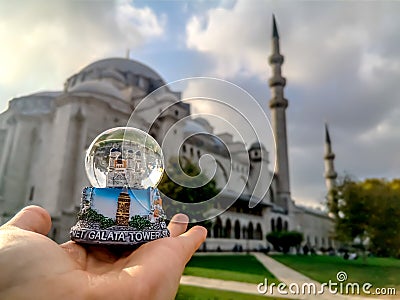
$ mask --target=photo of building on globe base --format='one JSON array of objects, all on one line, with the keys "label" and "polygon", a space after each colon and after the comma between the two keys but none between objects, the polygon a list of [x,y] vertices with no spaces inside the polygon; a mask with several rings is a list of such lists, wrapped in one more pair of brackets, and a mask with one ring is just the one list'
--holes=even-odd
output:
[{"label": "photo of building on globe base", "polygon": [[[36,204],[48,209],[53,219],[53,226],[49,236],[58,242],[63,242],[69,239],[70,228],[76,223],[76,215],[79,210],[83,187],[90,186],[83,167],[86,152],[94,138],[103,131],[115,127],[126,126],[133,110],[142,99],[155,90],[165,85],[163,78],[149,67],[129,58],[107,58],[90,64],[66,80],[62,92],[41,92],[11,99],[8,109],[0,115],[0,199],[1,223],[5,222],[25,205]],[[333,221],[324,211],[296,205],[290,188],[286,110],[290,102],[284,98],[285,79],[280,72],[284,59],[280,51],[278,29],[274,18],[272,30],[272,52],[269,58],[272,74],[269,83],[272,99],[265,99],[265,105],[269,105],[272,126],[276,142],[276,171],[271,176],[273,180],[267,194],[256,207],[250,209],[247,195],[251,193],[257,179],[251,173],[262,165],[272,171],[274,166],[268,160],[268,150],[265,145],[254,143],[247,148],[242,144],[243,153],[226,156],[218,141],[189,139],[182,146],[181,154],[196,165],[203,154],[209,153],[219,162],[215,177],[217,189],[223,187],[227,182],[224,166],[232,163],[232,185],[228,186],[229,196],[239,198],[229,209],[211,220],[213,224],[206,241],[201,249],[230,251],[235,248],[254,250],[268,247],[266,234],[273,231],[286,230],[300,231],[304,236],[303,243],[314,249],[333,247]],[[184,117],[191,116],[191,107],[188,103],[179,102],[181,95],[179,91],[171,91],[166,86],[154,105],[161,111],[165,110],[154,123],[149,134],[160,143],[171,126]],[[175,134],[177,141],[182,141],[198,128],[215,135],[213,127],[204,118],[192,117],[182,122]],[[327,190],[335,186],[336,174],[330,136],[326,127],[325,154],[325,177]],[[236,190],[235,180],[241,180],[242,175],[249,173],[245,192]],[[144,111],[142,119],[135,119],[137,128],[146,128],[151,120],[146,120]],[[226,144],[236,144],[230,133],[217,135]],[[170,160],[169,153],[163,149],[165,164]],[[241,158],[246,154],[250,162],[250,168]],[[171,106],[171,101],[177,103]]]}]

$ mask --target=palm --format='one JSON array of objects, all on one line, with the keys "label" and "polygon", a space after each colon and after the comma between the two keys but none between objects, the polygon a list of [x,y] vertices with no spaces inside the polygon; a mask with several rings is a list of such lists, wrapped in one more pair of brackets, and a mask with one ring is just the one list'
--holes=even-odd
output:
[{"label": "palm", "polygon": [[[64,244],[59,245],[41,234],[26,230],[22,230],[13,226],[8,226],[0,231],[0,241],[8,240],[7,247],[0,247],[0,264],[3,270],[16,270],[10,274],[5,272],[0,272],[0,298],[11,296],[15,298],[23,298],[24,293],[29,289],[31,298],[49,298],[64,297],[76,299],[88,297],[92,298],[137,299],[149,298],[154,299],[171,299],[175,295],[184,266],[192,254],[202,241],[204,236],[195,241],[191,235],[196,234],[204,235],[204,230],[198,228],[183,234],[187,224],[172,222],[169,227],[172,237],[158,240],[142,245],[136,251],[113,252],[106,248],[97,246],[84,247],[71,241]],[[17,261],[18,270],[14,269]],[[5,251],[11,247],[13,251]]]}]

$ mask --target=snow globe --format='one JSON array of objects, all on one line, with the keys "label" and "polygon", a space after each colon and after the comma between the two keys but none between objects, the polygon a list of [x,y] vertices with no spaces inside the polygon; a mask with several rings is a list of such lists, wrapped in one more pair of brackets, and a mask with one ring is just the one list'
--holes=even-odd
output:
[{"label": "snow globe", "polygon": [[92,186],[83,188],[80,209],[77,222],[71,229],[70,234],[72,240],[80,243],[110,245],[136,245],[169,236],[169,232],[166,226],[164,212],[162,208],[162,201],[157,186],[163,174],[164,166],[162,150],[156,140],[143,131],[130,127],[118,127],[107,130],[96,137],[86,152],[85,167],[88,179]]}]

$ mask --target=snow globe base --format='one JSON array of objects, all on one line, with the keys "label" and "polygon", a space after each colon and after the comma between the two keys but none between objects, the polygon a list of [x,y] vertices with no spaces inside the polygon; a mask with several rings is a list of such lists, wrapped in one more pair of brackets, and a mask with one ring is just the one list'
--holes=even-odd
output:
[{"label": "snow globe base", "polygon": [[135,189],[124,187],[109,187],[103,188],[91,187],[87,187],[83,189],[80,209],[77,222],[70,230],[71,239],[77,242],[87,244],[118,245],[131,246],[170,236],[165,221],[165,216],[162,207],[162,201],[157,188]]}]

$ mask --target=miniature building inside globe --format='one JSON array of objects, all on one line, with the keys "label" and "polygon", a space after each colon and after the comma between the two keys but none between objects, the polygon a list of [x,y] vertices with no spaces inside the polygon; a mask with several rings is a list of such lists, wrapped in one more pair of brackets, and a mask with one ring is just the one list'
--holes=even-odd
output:
[{"label": "miniature building inside globe", "polygon": [[123,155],[122,151],[118,145],[114,144],[110,151],[109,157],[109,161],[107,177],[107,186],[109,187],[122,186],[126,185],[132,187],[141,188],[142,186],[140,180],[145,173],[143,162],[142,153],[144,154],[142,147],[140,145],[126,144],[125,147],[125,155]]}]

